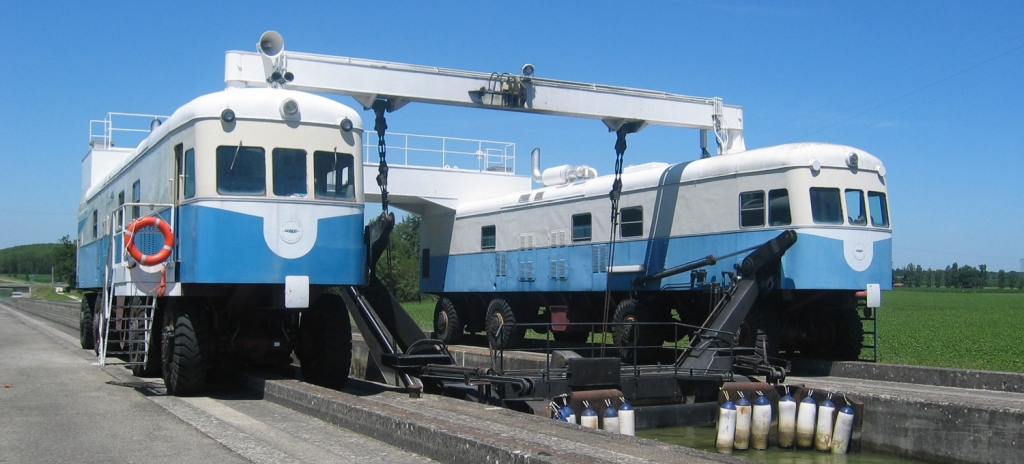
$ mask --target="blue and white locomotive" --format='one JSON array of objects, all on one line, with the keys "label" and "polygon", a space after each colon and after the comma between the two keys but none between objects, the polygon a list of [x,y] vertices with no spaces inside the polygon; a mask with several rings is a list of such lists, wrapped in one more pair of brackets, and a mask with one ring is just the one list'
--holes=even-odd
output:
[{"label": "blue and white locomotive", "polygon": [[[594,177],[591,168],[563,166],[533,173],[543,188],[462,204],[451,214],[423,218],[421,290],[441,296],[435,309],[435,330],[443,339],[453,343],[464,333],[487,329],[492,343],[511,347],[524,332],[510,323],[551,323],[556,339],[583,341],[597,325],[569,325],[565,322],[598,323],[604,318],[605,291],[610,289],[614,322],[679,322],[699,326],[708,315],[714,286],[730,284],[724,274],[743,258],[735,253],[762,244],[786,229],[796,230],[800,238],[782,257],[778,286],[758,301],[741,330],[740,343],[753,345],[755,334],[765,334],[771,350],[835,359],[856,359],[861,351],[864,333],[857,307],[867,287],[891,289],[891,232],[884,166],[876,156],[848,146],[819,143],[795,143],[671,164],[652,163],[624,168],[613,259],[609,244],[611,223],[608,192],[612,189],[613,176]],[[729,257],[703,269],[662,278],[636,280],[709,255]]]},{"label": "blue and white locomotive", "polygon": [[135,149],[115,148],[109,131],[94,142],[83,163],[83,194],[78,213],[78,287],[89,290],[82,306],[82,345],[108,355],[121,354],[138,374],[162,374],[171,393],[190,393],[202,388],[208,369],[237,363],[286,364],[295,348],[309,376],[327,384],[343,382],[348,373],[350,326],[338,296],[323,292],[328,286],[364,284],[366,279],[361,148],[361,118],[357,112],[333,100],[307,93],[274,88],[230,89],[202,96],[181,107],[163,122],[155,121],[147,138]]}]

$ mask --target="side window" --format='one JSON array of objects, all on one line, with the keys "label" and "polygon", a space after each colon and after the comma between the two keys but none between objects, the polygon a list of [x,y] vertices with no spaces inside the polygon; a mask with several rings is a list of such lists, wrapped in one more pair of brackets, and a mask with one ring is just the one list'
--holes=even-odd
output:
[{"label": "side window", "polygon": [[277,196],[290,196],[303,197],[307,195],[306,176],[306,151],[299,149],[275,148],[272,152],[272,163],[273,193]]},{"label": "side window", "polygon": [[879,227],[889,227],[889,226],[886,198],[885,193],[869,191],[868,194],[868,199],[870,210],[871,222],[872,226]]},{"label": "side window", "polygon": [[195,158],[194,149],[188,149],[184,155],[184,198],[193,198],[195,195]]},{"label": "side window", "polygon": [[814,223],[833,224],[841,224],[844,222],[842,214],[842,209],[840,197],[840,190],[837,188],[811,188],[810,193],[812,216]]},{"label": "side window", "polygon": [[740,205],[740,223],[741,227],[759,227],[764,225],[765,217],[765,212],[764,191],[752,191],[750,192],[742,192],[739,197]]},{"label": "side window", "polygon": [[125,192],[121,191],[118,195],[118,208],[114,214],[114,222],[115,230],[120,231],[123,225],[124,225],[122,219],[124,219],[120,216],[124,214],[124,210],[120,208],[125,204]]},{"label": "side window", "polygon": [[769,191],[769,224],[772,226],[788,225],[792,224],[790,204],[787,189],[777,189]]},{"label": "side window", "polygon": [[93,210],[92,215],[92,239],[96,239],[98,234],[98,214],[97,210]]},{"label": "side window", "polygon": [[217,163],[217,193],[227,195],[264,195],[266,191],[266,175],[265,150],[260,147],[247,147],[240,146],[219,146],[216,153]]},{"label": "side window", "polygon": [[847,219],[850,225],[866,225],[867,223],[865,212],[863,192],[861,190],[845,189],[845,194],[847,213]]},{"label": "side window", "polygon": [[430,249],[425,248],[422,250],[421,263],[421,278],[430,278]]},{"label": "side window", "polygon": [[[141,203],[141,182],[142,181],[138,180],[133,183],[132,192],[132,203]],[[137,219],[140,215],[140,206],[133,206],[131,219]]]},{"label": "side window", "polygon": [[494,225],[490,225],[488,226],[483,226],[481,229],[481,250],[491,250],[496,248],[496,229]]},{"label": "side window", "polygon": [[352,155],[344,153],[321,151],[315,151],[314,156],[314,188],[316,198],[351,200],[355,198],[355,182],[353,165],[354,161]]},{"label": "side window", "polygon": [[592,237],[592,221],[590,213],[572,215],[572,241],[576,242],[581,241],[590,241]]},{"label": "side window", "polygon": [[643,212],[642,207],[631,207],[629,208],[623,208],[620,212],[620,237],[638,237],[643,235]]}]

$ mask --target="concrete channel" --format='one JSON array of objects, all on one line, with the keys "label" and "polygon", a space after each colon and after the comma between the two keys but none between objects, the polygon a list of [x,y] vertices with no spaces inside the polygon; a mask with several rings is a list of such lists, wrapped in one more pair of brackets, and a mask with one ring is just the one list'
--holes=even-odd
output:
[{"label": "concrete channel", "polygon": [[[746,462],[736,458],[572,425],[492,406],[430,395],[414,400],[403,390],[354,379],[365,376],[368,349],[356,333],[353,348],[353,379],[343,392],[332,391],[287,378],[267,378],[261,374],[240,374],[241,383],[262,393],[265,399],[428,457],[445,462]],[[787,384],[844,393],[864,403],[865,411],[860,438],[860,448],[933,462],[988,463],[1024,461],[1024,374],[848,362],[796,362],[793,368],[801,375],[789,377]],[[681,414],[679,407],[637,407],[637,428],[667,427],[714,420],[714,408],[692,408]],[[455,345],[450,349],[458,365],[489,366],[492,362],[488,348]],[[544,365],[543,354],[506,354],[505,368],[538,368]],[[77,317],[77,306],[22,299],[17,304]]]},{"label": "concrete channel", "polygon": [[[794,370],[802,375],[787,378],[787,384],[844,393],[864,403],[864,415],[860,438],[860,449],[933,462],[976,463],[1024,463],[1024,374],[856,362],[801,361],[794,364]],[[713,423],[717,408],[686,408],[677,406],[637,407],[637,429]],[[488,348],[452,345],[451,351],[457,363],[469,366],[490,366],[492,362]],[[507,353],[503,363],[516,369],[544,368],[545,356],[534,353]],[[364,369],[368,352],[357,336],[354,345],[354,372]]]}]

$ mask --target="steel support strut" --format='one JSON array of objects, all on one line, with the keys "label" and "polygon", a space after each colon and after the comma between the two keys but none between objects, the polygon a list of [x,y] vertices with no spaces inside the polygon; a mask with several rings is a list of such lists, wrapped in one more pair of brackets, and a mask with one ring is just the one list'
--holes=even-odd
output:
[{"label": "steel support strut", "polygon": [[731,351],[734,341],[724,339],[722,334],[736,334],[758,298],[761,287],[769,287],[774,285],[778,276],[778,263],[782,256],[797,241],[797,232],[788,230],[758,247],[736,266],[735,282],[722,300],[717,304],[700,330],[695,334],[689,347],[677,361],[677,366],[682,369],[731,371],[734,360]]}]

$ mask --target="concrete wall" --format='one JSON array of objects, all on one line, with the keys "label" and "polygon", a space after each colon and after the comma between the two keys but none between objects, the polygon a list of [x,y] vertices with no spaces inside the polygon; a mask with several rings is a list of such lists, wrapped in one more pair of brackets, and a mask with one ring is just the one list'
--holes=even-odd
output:
[{"label": "concrete wall", "polygon": [[865,424],[861,437],[864,448],[912,458],[941,462],[984,463],[1017,463],[1024,459],[1024,411],[1002,408],[993,408],[970,405],[944,404],[934,401],[889,395],[861,397],[865,404]]},{"label": "concrete wall", "polygon": [[74,302],[56,302],[41,300],[37,300],[25,298],[19,299],[11,299],[7,302],[17,307],[54,312],[71,317],[79,318],[80,310],[80,303]]},{"label": "concrete wall", "polygon": [[1004,372],[901,365],[860,362],[840,362],[813,360],[800,360],[793,363],[793,370],[801,375],[816,375],[927,385],[1006,392],[1024,393],[1024,373]]}]

